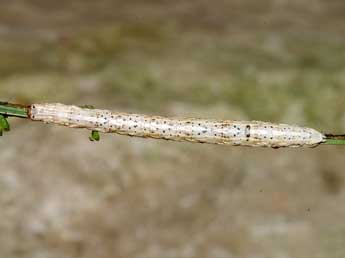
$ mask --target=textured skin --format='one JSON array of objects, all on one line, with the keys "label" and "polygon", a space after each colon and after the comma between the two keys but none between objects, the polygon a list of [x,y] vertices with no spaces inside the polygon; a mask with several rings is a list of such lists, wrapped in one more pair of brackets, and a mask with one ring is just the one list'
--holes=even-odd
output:
[{"label": "textured skin", "polygon": [[314,147],[325,141],[325,136],[314,129],[283,124],[277,124],[255,121],[233,121],[227,120],[223,121],[200,119],[169,118],[154,116],[148,116],[135,114],[117,113],[104,110],[82,108],[75,106],[69,106],[61,104],[33,104],[31,107],[30,118],[35,121],[41,121],[74,128],[85,128],[92,130],[109,133],[115,133],[132,136],[179,141],[183,141],[204,143],[249,146],[257,146],[278,148],[281,147],[299,147],[303,146]]}]

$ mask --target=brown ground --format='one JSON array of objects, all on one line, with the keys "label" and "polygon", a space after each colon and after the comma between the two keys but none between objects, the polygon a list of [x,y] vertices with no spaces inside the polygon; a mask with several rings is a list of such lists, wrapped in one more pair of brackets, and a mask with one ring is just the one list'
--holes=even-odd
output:
[{"label": "brown ground", "polygon": [[[58,258],[62,257],[213,258],[316,258],[345,257],[345,234],[344,147],[321,147],[313,149],[258,149],[177,143],[104,135],[100,143],[89,143],[86,131],[53,127],[25,121],[12,120],[12,132],[0,139],[0,257],[31,257]],[[0,99],[16,102],[63,102],[69,104],[91,104],[101,108],[152,114],[191,116],[234,119],[256,119],[300,124],[334,132],[345,132],[344,99],[345,87],[345,3],[340,0],[239,0],[195,1],[134,0],[130,1],[88,0],[34,1],[0,0]]]}]

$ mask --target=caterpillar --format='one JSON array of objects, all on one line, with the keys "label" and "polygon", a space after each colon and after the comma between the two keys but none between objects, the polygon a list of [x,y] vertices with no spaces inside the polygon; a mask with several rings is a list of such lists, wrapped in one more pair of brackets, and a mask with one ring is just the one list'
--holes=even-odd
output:
[{"label": "caterpillar", "polygon": [[278,148],[283,147],[300,147],[304,146],[313,147],[325,142],[326,140],[325,135],[313,129],[299,126],[256,121],[209,120],[208,119],[184,118],[168,118],[164,117],[112,112],[107,110],[92,109],[66,105],[57,103],[53,104],[33,104],[29,109],[29,117],[34,121],[38,121],[76,128],[85,128],[94,131],[140,137],[178,141],[182,141],[215,144],[220,144],[237,146],[266,147]]}]

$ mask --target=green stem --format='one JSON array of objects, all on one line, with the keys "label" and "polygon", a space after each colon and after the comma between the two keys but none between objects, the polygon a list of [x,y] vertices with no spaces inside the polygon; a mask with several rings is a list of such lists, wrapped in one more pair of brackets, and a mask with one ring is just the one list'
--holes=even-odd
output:
[{"label": "green stem", "polygon": [[345,140],[334,140],[330,139],[332,140],[325,140],[327,141],[323,144],[330,145],[345,145]]},{"label": "green stem", "polygon": [[28,115],[29,108],[30,107],[22,105],[16,104],[12,104],[5,102],[0,102],[0,114],[5,116],[9,116],[25,118],[29,118],[29,113]]},{"label": "green stem", "polygon": [[345,145],[345,135],[337,135],[329,134],[325,134],[326,138],[326,142],[323,144],[332,145]]}]

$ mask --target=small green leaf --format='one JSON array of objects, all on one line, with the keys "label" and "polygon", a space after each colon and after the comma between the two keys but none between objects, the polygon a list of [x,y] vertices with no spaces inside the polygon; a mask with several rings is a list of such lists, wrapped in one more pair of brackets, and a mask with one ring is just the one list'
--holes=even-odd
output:
[{"label": "small green leaf", "polygon": [[4,115],[0,115],[0,126],[2,130],[6,131],[10,131],[10,126],[5,116]]},{"label": "small green leaf", "polygon": [[90,141],[99,141],[100,139],[100,135],[98,131],[92,131],[91,134],[90,138],[89,136]]}]

